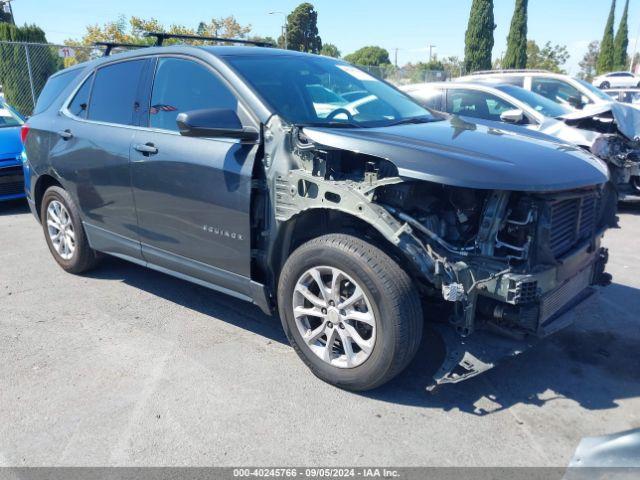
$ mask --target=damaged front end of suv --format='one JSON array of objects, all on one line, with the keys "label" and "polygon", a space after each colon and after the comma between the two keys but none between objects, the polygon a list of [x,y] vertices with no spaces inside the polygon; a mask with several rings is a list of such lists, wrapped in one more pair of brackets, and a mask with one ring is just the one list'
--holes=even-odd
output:
[{"label": "damaged front end of suv", "polygon": [[[605,164],[575,147],[538,141],[453,119],[381,128],[323,128],[285,125],[275,116],[266,127],[264,161],[271,202],[275,213],[268,238],[280,234],[289,243],[301,243],[317,223],[326,231],[350,228],[373,243],[391,246],[398,261],[410,272],[424,300],[446,301],[452,306],[448,329],[443,329],[448,353],[432,384],[459,382],[492,367],[499,358],[523,351],[526,347],[570,323],[562,314],[591,293],[591,285],[607,283],[607,251],[600,245],[609,214],[602,199],[607,176]],[[265,256],[266,270],[274,254]]]}]

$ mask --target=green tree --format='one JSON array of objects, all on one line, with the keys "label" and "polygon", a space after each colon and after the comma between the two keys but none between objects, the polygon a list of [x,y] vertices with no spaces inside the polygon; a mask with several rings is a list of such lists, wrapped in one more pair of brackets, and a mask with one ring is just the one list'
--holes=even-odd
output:
[{"label": "green tree", "polygon": [[389,53],[386,49],[376,46],[366,46],[344,57],[347,62],[357,65],[372,66],[378,66],[390,64]]},{"label": "green tree", "polygon": [[567,50],[566,46],[558,45],[553,45],[549,41],[541,48],[532,40],[527,41],[527,68],[534,69],[541,69],[559,73],[565,73],[562,67],[566,63],[570,56]]},{"label": "green tree", "polygon": [[339,58],[341,57],[341,53],[337,46],[328,43],[323,45],[320,54],[326,56],[335,58]]},{"label": "green tree", "polygon": [[[318,33],[317,22],[317,13],[313,5],[309,3],[302,3],[295,8],[287,17],[286,28],[287,41],[286,43],[289,50],[301,51],[318,54],[322,48],[322,43],[321,38]],[[285,44],[284,39],[281,36],[278,43],[281,47]]]},{"label": "green tree", "polygon": [[266,36],[254,35],[247,38],[252,41],[259,42],[268,43],[273,45],[277,45],[277,41],[272,37],[270,36]]},{"label": "green tree", "polygon": [[502,68],[509,69],[522,69],[526,68],[527,62],[527,16],[528,0],[516,0],[515,9],[507,39],[507,50],[502,62]]},{"label": "green tree", "polygon": [[[147,20],[134,16],[130,17],[120,16],[117,20],[106,22],[101,25],[96,24],[87,26],[86,31],[81,39],[66,39],[64,44],[73,47],[90,47],[96,42],[113,42],[146,45],[152,44],[155,40],[144,36],[145,32],[164,32],[176,34],[181,34],[213,36],[223,38],[245,38],[251,30],[251,25],[240,25],[233,16],[218,18],[213,18],[208,22],[200,21],[196,29],[177,24],[166,27],[153,17]],[[90,49],[77,49],[75,58],[65,59],[65,66],[70,66],[90,59]],[[178,39],[165,40],[165,45],[183,42]],[[200,41],[189,41],[193,44],[202,44],[207,43]]]},{"label": "green tree", "polygon": [[624,8],[619,27],[614,40],[614,61],[613,68],[619,70],[624,70],[627,66],[628,62],[627,49],[629,41],[628,38],[628,14],[629,0],[627,0]]},{"label": "green tree", "polygon": [[588,46],[587,51],[583,57],[583,59],[579,62],[580,70],[579,76],[583,79],[588,81],[592,80],[596,73],[597,62],[600,50],[598,41],[592,41]]},{"label": "green tree", "polygon": [[603,38],[600,44],[600,52],[597,64],[597,73],[599,74],[606,73],[614,69],[615,61],[614,32],[615,9],[616,5],[616,0],[612,0],[611,8],[610,11],[605,28]]},{"label": "green tree", "polygon": [[[31,115],[34,106],[27,59],[28,53],[31,66],[31,77],[33,81],[33,93],[37,99],[49,76],[59,68],[58,59],[48,46],[29,45],[28,50],[24,45],[8,44],[1,44],[0,49],[0,84],[2,84],[6,101],[24,115]],[[46,37],[42,29],[34,25],[26,25],[19,27],[6,23],[0,23],[0,40],[16,42],[47,43]]]},{"label": "green tree", "polygon": [[494,44],[493,32],[496,26],[494,22],[493,4],[493,0],[473,0],[470,13],[468,25],[465,36],[465,71],[470,72],[491,68],[491,57]]}]

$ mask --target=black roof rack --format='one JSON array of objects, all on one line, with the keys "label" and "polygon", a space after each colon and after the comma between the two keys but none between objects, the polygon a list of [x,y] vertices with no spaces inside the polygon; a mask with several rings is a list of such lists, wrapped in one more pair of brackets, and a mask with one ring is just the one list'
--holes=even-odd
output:
[{"label": "black roof rack", "polygon": [[273,47],[274,45],[268,42],[254,41],[241,39],[225,38],[205,36],[186,34],[177,34],[158,32],[147,32],[143,35],[146,37],[154,37],[156,40],[155,46],[162,46],[165,39],[182,39],[197,40],[210,41],[251,45],[262,47]]},{"label": "black roof rack", "polygon": [[113,48],[120,47],[137,48],[148,47],[148,45],[134,44],[129,43],[109,42],[94,42],[94,46],[102,47],[106,47],[103,55],[104,57],[109,56]]}]

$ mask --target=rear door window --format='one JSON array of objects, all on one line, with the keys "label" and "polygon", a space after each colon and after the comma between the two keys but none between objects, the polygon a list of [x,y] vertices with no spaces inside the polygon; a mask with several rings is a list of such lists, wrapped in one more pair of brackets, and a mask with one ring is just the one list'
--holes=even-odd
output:
[{"label": "rear door window", "polygon": [[148,127],[173,131],[178,131],[176,120],[179,113],[193,110],[208,109],[224,109],[237,110],[238,102],[235,96],[226,86],[210,69],[194,61],[179,58],[163,57],[158,60],[150,103]]},{"label": "rear door window", "polygon": [[136,106],[139,83],[145,60],[133,60],[109,65],[101,68],[96,72],[89,105],[88,118],[91,120],[124,125],[132,125]]},{"label": "rear door window", "polygon": [[78,117],[86,119],[88,110],[89,98],[93,81],[95,75],[93,73],[89,78],[85,80],[85,81],[77,92],[69,106],[68,109],[72,114]]}]

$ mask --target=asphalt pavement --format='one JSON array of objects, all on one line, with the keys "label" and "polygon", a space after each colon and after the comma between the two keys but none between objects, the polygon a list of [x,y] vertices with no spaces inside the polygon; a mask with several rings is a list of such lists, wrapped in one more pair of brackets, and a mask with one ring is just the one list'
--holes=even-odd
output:
[{"label": "asphalt pavement", "polygon": [[426,335],[419,354],[406,372],[379,390],[363,394],[347,393],[315,379],[288,345],[278,320],[241,301],[111,257],[84,277],[64,273],[51,258],[40,227],[21,201],[0,205],[0,466],[103,466],[107,465],[236,466],[319,466],[565,466],[581,438],[640,427],[640,241],[640,207],[620,213],[620,228],[607,232],[605,243],[611,254],[608,271],[613,274],[613,285],[602,289],[578,307],[580,321],[532,349],[467,382],[444,386],[433,394],[425,392],[440,346],[434,335]]}]

